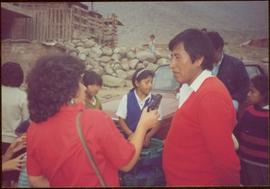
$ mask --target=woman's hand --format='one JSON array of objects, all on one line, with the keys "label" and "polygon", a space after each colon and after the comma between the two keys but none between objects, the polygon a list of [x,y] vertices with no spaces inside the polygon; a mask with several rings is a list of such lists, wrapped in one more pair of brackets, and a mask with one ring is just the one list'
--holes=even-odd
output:
[{"label": "woman's hand", "polygon": [[26,153],[24,153],[20,155],[15,158],[2,163],[2,171],[16,170],[20,171],[22,168],[23,167],[25,166],[26,159],[25,157]]},{"label": "woman's hand", "polygon": [[147,108],[144,108],[144,109],[141,115],[138,125],[139,125],[147,130],[152,128],[158,125],[158,120],[160,116],[157,110],[154,110],[147,112]]}]

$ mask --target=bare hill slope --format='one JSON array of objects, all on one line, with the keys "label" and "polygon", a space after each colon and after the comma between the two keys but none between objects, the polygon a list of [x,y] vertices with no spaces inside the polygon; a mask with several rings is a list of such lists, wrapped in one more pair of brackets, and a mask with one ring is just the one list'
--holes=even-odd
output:
[{"label": "bare hill slope", "polygon": [[158,43],[167,43],[175,35],[179,32],[187,28],[193,27],[198,28],[207,28],[210,30],[216,30],[222,34],[226,41],[239,42],[246,40],[252,37],[268,36],[268,1],[231,2],[222,2],[94,2],[94,10],[98,11],[106,16],[112,13],[116,13],[119,19],[123,24],[125,25],[119,28],[119,46],[140,46],[144,43],[148,42],[149,35],[153,33],[156,35]]}]

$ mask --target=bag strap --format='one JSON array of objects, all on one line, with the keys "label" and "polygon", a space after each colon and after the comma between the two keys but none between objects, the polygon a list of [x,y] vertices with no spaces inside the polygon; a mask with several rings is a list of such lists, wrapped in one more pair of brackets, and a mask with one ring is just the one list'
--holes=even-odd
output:
[{"label": "bag strap", "polygon": [[86,143],[81,127],[80,121],[80,117],[82,112],[80,112],[77,114],[76,121],[76,126],[79,137],[83,147],[89,160],[89,161],[95,172],[101,185],[102,186],[106,186],[104,179],[100,173],[100,171],[97,166],[97,165],[91,153],[89,148],[87,147]]}]

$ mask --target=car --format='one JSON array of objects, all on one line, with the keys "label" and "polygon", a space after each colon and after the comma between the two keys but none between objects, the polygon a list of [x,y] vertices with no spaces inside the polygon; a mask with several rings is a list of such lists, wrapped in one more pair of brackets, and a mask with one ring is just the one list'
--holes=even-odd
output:
[{"label": "car", "polygon": [[[168,64],[159,66],[155,72],[155,76],[153,82],[152,94],[161,94],[163,97],[161,101],[161,109],[162,115],[161,126],[160,130],[156,133],[155,137],[163,140],[165,139],[171,123],[172,118],[177,109],[178,105],[177,93],[179,92],[180,85],[175,79],[172,73]],[[102,103],[103,109],[106,113],[110,115],[116,124],[119,129],[118,122],[118,118],[115,113],[116,113],[119,104],[122,97],[115,97],[106,100]],[[253,63],[254,64],[248,63],[250,64],[245,64],[246,69],[250,78],[254,77],[256,75],[261,74],[265,74],[264,70],[257,64]],[[245,103],[244,105],[239,107],[241,113],[246,105]]]}]

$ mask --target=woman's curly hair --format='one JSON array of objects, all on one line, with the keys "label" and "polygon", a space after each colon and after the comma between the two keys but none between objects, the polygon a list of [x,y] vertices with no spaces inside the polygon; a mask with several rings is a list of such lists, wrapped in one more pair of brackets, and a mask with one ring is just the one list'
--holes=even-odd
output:
[{"label": "woman's curly hair", "polygon": [[28,88],[27,87],[28,102],[28,106],[30,115],[30,119],[35,122],[39,122],[46,121],[50,117],[56,114],[64,104],[67,104],[76,94],[79,87],[79,83],[81,79],[81,75],[84,73],[85,66],[80,60],[72,56],[64,55],[55,55],[51,56],[47,56],[39,58],[35,65],[29,74],[27,78]]}]

